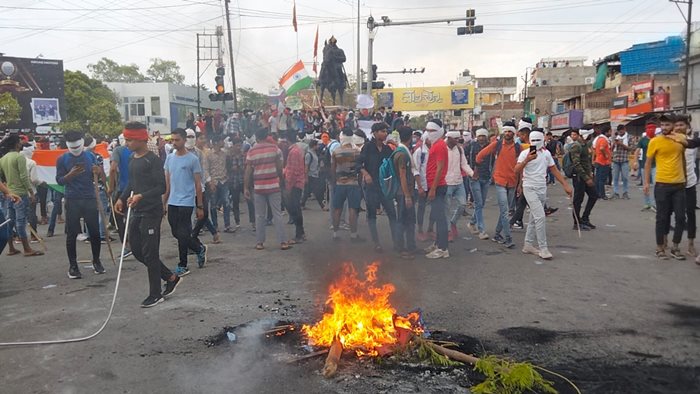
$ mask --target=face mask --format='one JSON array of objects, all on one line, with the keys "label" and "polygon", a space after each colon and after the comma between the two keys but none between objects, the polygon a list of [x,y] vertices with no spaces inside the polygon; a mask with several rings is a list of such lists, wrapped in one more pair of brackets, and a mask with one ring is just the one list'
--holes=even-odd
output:
[{"label": "face mask", "polygon": [[430,130],[427,134],[427,138],[432,144],[443,136],[443,132],[441,131],[434,131]]},{"label": "face mask", "polygon": [[196,140],[197,139],[188,137],[186,140],[185,145],[186,149],[194,149],[196,141]]},{"label": "face mask", "polygon": [[84,147],[84,141],[82,138],[77,141],[69,142],[66,143],[68,149],[71,154],[75,156],[79,156],[83,151]]}]

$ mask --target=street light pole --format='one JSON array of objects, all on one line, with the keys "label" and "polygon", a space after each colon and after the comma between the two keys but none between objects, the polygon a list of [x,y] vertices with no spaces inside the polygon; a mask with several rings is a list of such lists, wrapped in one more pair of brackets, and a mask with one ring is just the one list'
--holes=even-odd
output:
[{"label": "street light pole", "polygon": [[235,74],[234,67],[234,62],[232,44],[232,40],[230,20],[229,11],[229,4],[230,0],[225,0],[225,7],[227,27],[228,42],[229,50],[230,64],[232,80],[233,109],[235,113],[238,111],[237,94]]},{"label": "street light pole", "polygon": [[361,29],[360,20],[360,0],[358,0],[357,5],[357,41],[356,66],[356,94],[359,95],[361,94],[361,85],[362,79],[361,70],[360,47],[361,43],[360,36],[360,27]]}]

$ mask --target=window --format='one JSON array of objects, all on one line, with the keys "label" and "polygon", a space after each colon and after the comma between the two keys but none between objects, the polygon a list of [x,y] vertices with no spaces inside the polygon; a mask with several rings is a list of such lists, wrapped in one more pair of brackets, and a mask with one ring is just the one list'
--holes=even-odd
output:
[{"label": "window", "polygon": [[151,115],[154,116],[160,116],[161,114],[160,101],[160,97],[152,97],[150,98],[151,110]]},{"label": "window", "polygon": [[135,117],[140,117],[145,116],[145,102],[144,97],[124,97],[125,110],[127,110],[125,116],[128,119]]}]

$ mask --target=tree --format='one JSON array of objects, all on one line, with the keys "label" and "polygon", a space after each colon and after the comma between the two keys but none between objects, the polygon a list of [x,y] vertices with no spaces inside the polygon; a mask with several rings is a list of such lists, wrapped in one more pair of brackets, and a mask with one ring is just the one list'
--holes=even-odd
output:
[{"label": "tree", "polygon": [[158,58],[151,59],[152,64],[145,73],[155,82],[168,82],[182,84],[186,77],[180,73],[180,68],[175,61],[169,60],[165,60]]},{"label": "tree", "polygon": [[426,114],[422,114],[417,117],[413,117],[409,118],[409,125],[414,129],[420,130],[424,130],[428,120]]},{"label": "tree", "polygon": [[72,130],[89,131],[96,135],[103,135],[116,136],[122,131],[121,116],[117,110],[118,101],[115,93],[98,80],[90,78],[82,72],[66,70],[64,74],[64,91],[67,109],[67,119],[59,125],[62,130]]},{"label": "tree", "polygon": [[267,102],[267,96],[261,93],[255,91],[251,88],[246,88],[242,87],[237,89],[238,108],[242,110],[246,109],[257,110],[266,106]]},{"label": "tree", "polygon": [[103,58],[95,64],[89,64],[88,69],[91,73],[93,78],[105,82],[125,82],[129,83],[138,82],[143,82],[145,79],[144,75],[140,72],[139,68],[136,64],[126,65],[121,65],[113,60],[107,58]]},{"label": "tree", "polygon": [[9,92],[5,92],[7,93],[0,94],[0,126],[7,126],[12,124],[20,120],[21,111],[21,107],[16,99]]}]

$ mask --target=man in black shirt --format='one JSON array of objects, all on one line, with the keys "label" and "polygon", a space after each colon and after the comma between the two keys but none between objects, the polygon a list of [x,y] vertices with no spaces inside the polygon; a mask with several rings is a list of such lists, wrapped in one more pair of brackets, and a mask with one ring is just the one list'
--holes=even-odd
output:
[{"label": "man in black shirt", "polygon": [[381,252],[382,248],[379,240],[376,223],[377,210],[382,206],[389,220],[394,248],[397,252],[399,247],[396,219],[396,211],[392,200],[385,197],[380,188],[379,169],[382,163],[383,159],[391,157],[392,151],[390,147],[384,144],[387,137],[387,131],[388,125],[384,122],[372,124],[372,131],[373,139],[364,145],[357,160],[357,166],[360,170],[365,187],[365,196],[367,208],[367,218],[371,236],[375,246],[375,251]]},{"label": "man in black shirt", "polygon": [[[129,206],[132,210],[128,231],[128,236],[134,257],[147,266],[150,289],[149,296],[143,301],[141,306],[145,308],[154,306],[164,301],[164,297],[171,295],[182,279],[175,275],[162,263],[159,256],[160,236],[160,229],[163,213],[162,197],[166,189],[164,170],[161,161],[158,156],[148,150],[147,144],[148,136],[145,125],[137,122],[131,122],[126,125],[123,133],[128,147],[133,153],[129,161],[129,179],[128,184],[114,207],[117,212],[123,213],[125,204]],[[165,290],[161,293],[161,279],[166,281]]]}]

